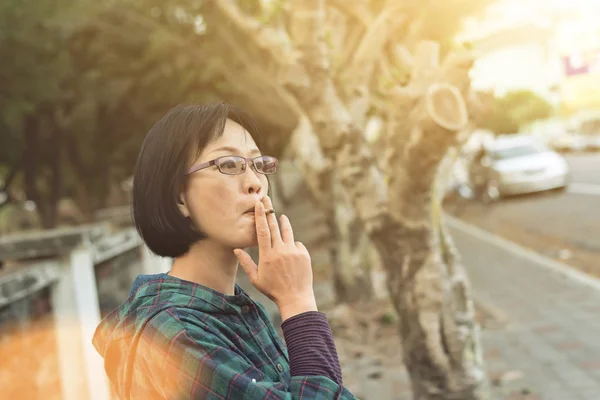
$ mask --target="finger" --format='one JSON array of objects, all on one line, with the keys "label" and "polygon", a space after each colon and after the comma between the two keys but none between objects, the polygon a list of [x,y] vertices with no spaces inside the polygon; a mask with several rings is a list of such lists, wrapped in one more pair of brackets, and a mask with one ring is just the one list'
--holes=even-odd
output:
[{"label": "finger", "polygon": [[[266,215],[267,222],[269,227],[271,242],[272,245],[280,244],[283,242],[281,236],[280,232],[279,227],[275,213],[271,213]],[[272,210],[273,208],[272,202],[269,196],[264,196],[262,200],[264,205],[267,210]]]},{"label": "finger", "polygon": [[294,235],[293,230],[291,224],[289,220],[286,215],[281,215],[280,220],[281,233],[282,237],[284,243],[289,244],[293,244],[294,242]]},{"label": "finger", "polygon": [[258,268],[248,253],[240,249],[235,249],[234,252],[240,264],[250,279],[251,283],[256,281],[258,273]]},{"label": "finger", "polygon": [[304,244],[302,242],[298,241],[295,242],[296,247],[305,251],[308,253],[308,251]]},{"label": "finger", "polygon": [[258,246],[259,250],[259,254],[266,254],[270,251],[272,247],[271,242],[271,237],[269,228],[265,213],[265,209],[262,202],[258,202],[255,206],[255,225],[256,229]]}]

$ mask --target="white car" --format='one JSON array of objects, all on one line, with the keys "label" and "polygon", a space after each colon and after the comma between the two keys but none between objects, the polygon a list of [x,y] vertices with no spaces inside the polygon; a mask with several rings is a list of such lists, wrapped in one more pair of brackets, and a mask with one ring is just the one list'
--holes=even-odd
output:
[{"label": "white car", "polygon": [[498,137],[483,148],[471,167],[471,182],[476,192],[485,200],[494,200],[505,195],[523,194],[555,189],[564,188],[568,185],[570,174],[569,167],[564,157],[530,136],[516,136]]},{"label": "white car", "polygon": [[552,139],[549,143],[552,148],[557,151],[562,153],[571,152],[581,152],[585,150],[587,146],[586,138],[582,135],[568,134],[563,134],[565,135],[558,136]]},{"label": "white car", "polygon": [[552,139],[549,143],[557,152],[573,152],[596,151],[600,150],[600,135],[596,134],[595,135],[589,134],[566,134]]}]

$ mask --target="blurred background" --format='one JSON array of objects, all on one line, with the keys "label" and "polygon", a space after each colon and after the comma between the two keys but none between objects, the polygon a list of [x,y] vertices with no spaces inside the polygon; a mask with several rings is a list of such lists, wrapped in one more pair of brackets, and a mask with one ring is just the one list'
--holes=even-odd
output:
[{"label": "blurred background", "polygon": [[[39,0],[35,2],[3,0],[0,6],[0,399],[109,399],[110,393],[101,361],[90,343],[97,322],[127,298],[130,285],[137,274],[168,271],[170,260],[156,258],[146,250],[132,227],[129,204],[132,172],[140,145],[149,128],[170,108],[180,103],[231,102],[247,110],[257,121],[268,142],[263,152],[280,158],[281,167],[273,182],[276,208],[290,216],[297,235],[311,251],[318,301],[330,318],[348,387],[364,399],[411,399],[411,379],[403,364],[398,315],[386,293],[386,270],[364,233],[363,222],[342,195],[327,192],[332,153],[327,137],[333,137],[317,111],[300,112],[308,103],[297,50],[305,32],[293,13],[298,0],[119,0]],[[600,101],[600,0],[447,0],[443,2],[404,0],[330,0],[323,18],[330,81],[354,126],[360,128],[364,150],[377,156],[414,141],[413,166],[435,153],[435,194],[473,289],[474,317],[482,329],[483,356],[492,393],[498,399],[600,399],[600,282]],[[463,87],[469,123],[450,129],[460,109],[422,111],[442,127],[419,136],[398,127],[420,110],[405,99],[423,96],[419,88],[460,75],[462,65],[453,69],[443,62],[456,52],[469,54]],[[406,202],[419,200],[397,181],[386,179],[387,190],[402,192]],[[426,142],[428,136],[453,133],[452,142]],[[380,161],[381,172],[406,167]],[[418,72],[421,65],[435,71],[423,78]],[[240,283],[251,291],[251,285],[240,274]],[[420,180],[410,172],[407,183]],[[272,303],[255,293],[274,312]]]}]

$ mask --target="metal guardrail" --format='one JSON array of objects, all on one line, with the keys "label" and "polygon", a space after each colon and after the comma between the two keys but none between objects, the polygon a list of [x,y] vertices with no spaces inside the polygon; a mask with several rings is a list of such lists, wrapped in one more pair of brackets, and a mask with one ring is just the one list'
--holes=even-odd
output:
[{"label": "metal guardrail", "polygon": [[131,205],[127,205],[125,206],[114,207],[98,210],[94,215],[96,220],[100,222],[109,222],[116,225],[127,226],[132,226],[134,222],[132,212]]},{"label": "metal guardrail", "polygon": [[99,240],[94,244],[93,255],[94,264],[98,264],[108,260],[141,245],[142,241],[134,228],[129,228],[129,229],[119,232],[114,235],[106,236]]},{"label": "metal guardrail", "polygon": [[[132,252],[141,246],[143,242],[135,229],[131,227],[112,233],[107,222],[99,224],[73,228],[29,232],[7,236],[0,238],[0,261],[16,262],[14,266],[9,268],[4,272],[0,272],[0,309],[22,299],[50,285],[59,280],[64,263],[69,261],[65,259],[74,249],[79,248],[89,252],[94,265],[98,266],[108,261],[112,262],[127,263],[131,262]],[[34,258],[44,258],[46,261],[35,261]]]},{"label": "metal guardrail", "polygon": [[24,298],[50,285],[58,280],[60,275],[60,265],[55,261],[47,261],[25,267],[0,275],[0,308]]},{"label": "metal guardrail", "polygon": [[116,217],[118,218],[131,215],[131,208],[130,204],[125,206],[122,206],[107,208],[96,211],[94,215],[98,219],[108,219]]},{"label": "metal guardrail", "polygon": [[109,233],[109,224],[105,223],[72,228],[65,228],[40,231],[35,231],[10,235],[0,238],[0,260],[20,260],[43,257],[51,257],[65,254],[78,245],[85,242],[94,243],[100,240]]}]

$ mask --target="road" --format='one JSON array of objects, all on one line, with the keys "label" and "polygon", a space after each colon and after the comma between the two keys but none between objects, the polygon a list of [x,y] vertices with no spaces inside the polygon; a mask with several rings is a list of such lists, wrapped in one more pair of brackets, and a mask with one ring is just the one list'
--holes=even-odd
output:
[{"label": "road", "polygon": [[[588,272],[594,266],[588,265],[600,255],[600,153],[593,154],[575,154],[567,155],[567,160],[571,168],[572,176],[572,183],[566,192],[549,192],[509,198],[488,206],[478,203],[470,203],[453,214],[485,229],[494,232],[532,248],[548,256],[557,257],[562,249],[567,249],[571,252],[563,255],[566,261],[575,253],[587,260],[575,260],[575,264]],[[596,266],[596,274],[600,274],[600,267]]]},{"label": "road", "polygon": [[600,185],[600,153],[588,153],[590,154],[567,155],[567,160],[572,170],[573,176],[573,181],[589,184]]},{"label": "road", "polygon": [[570,193],[576,194],[600,196],[600,153],[589,153],[591,154],[569,155],[567,156],[567,160],[571,168],[573,182],[569,190]]}]

